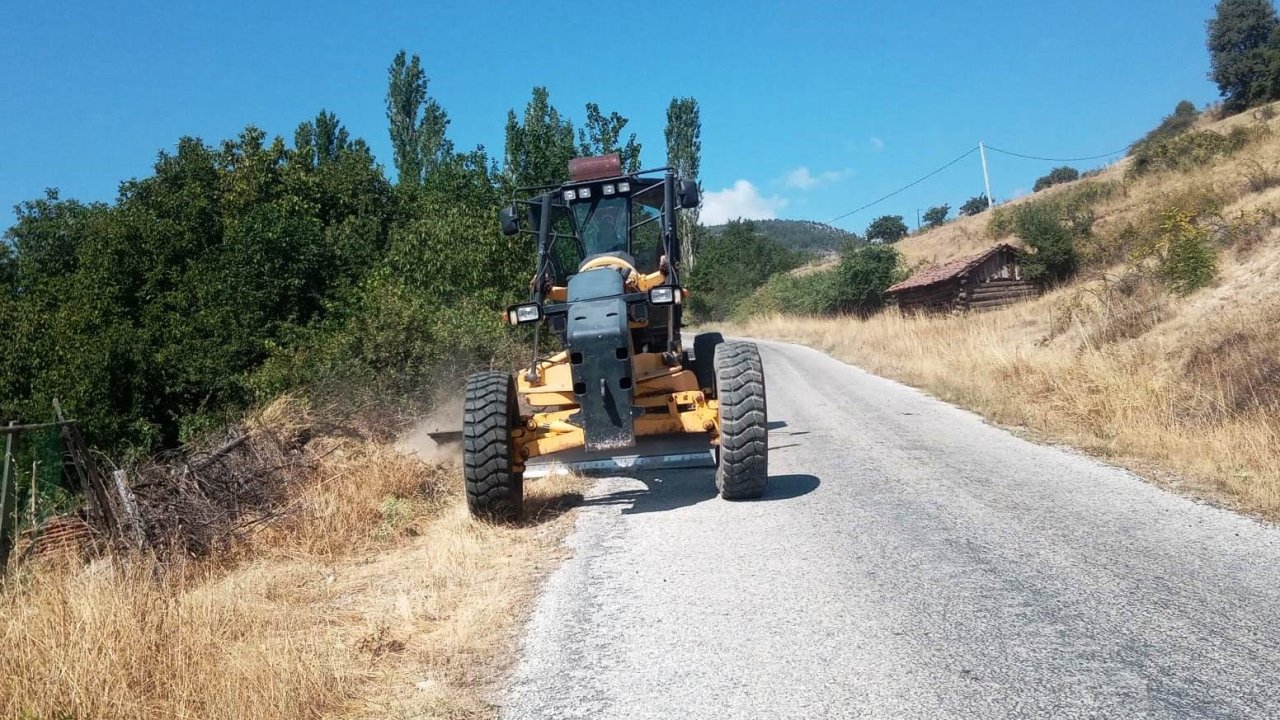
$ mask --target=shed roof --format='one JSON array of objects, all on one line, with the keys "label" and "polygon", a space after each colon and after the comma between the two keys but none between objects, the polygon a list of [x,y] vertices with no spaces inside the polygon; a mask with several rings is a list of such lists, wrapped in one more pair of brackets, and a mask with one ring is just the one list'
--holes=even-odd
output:
[{"label": "shed roof", "polygon": [[973,269],[1002,249],[1007,249],[1017,254],[1022,253],[1018,249],[1006,243],[1000,243],[980,253],[927,268],[888,288],[886,292],[890,294],[931,285],[956,278]]}]

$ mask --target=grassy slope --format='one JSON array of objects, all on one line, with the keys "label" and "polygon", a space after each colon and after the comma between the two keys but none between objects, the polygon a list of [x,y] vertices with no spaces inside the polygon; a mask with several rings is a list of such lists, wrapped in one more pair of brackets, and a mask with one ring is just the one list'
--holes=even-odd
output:
[{"label": "grassy slope", "polygon": [[[811,344],[874,371],[913,384],[1004,423],[1028,428],[1139,469],[1184,491],[1273,519],[1280,518],[1280,231],[1275,226],[1280,210],[1280,187],[1255,191],[1246,178],[1260,169],[1280,176],[1280,134],[1274,134],[1233,157],[1187,173],[1165,173],[1125,183],[1122,191],[1098,206],[1097,233],[1104,241],[1130,222],[1148,222],[1160,207],[1195,193],[1216,192],[1227,201],[1217,222],[1250,228],[1219,250],[1219,281],[1185,298],[1175,298],[1148,284],[1126,292],[1117,291],[1121,266],[1092,273],[1033,302],[971,316],[904,317],[892,310],[867,320],[763,318],[733,331]],[[900,247],[909,263],[940,262],[981,250],[992,243],[984,213],[902,241]],[[1217,131],[1257,120],[1246,114],[1210,126]],[[1124,180],[1124,162],[1105,170],[1101,179]]]},{"label": "grassy slope", "polygon": [[555,509],[577,486],[572,480],[549,480],[531,486],[526,506],[533,520],[515,527],[472,522],[462,505],[457,469],[410,458],[384,445],[341,439],[323,439],[321,468],[293,501],[290,513],[230,556],[170,569],[158,580],[146,567],[113,571],[109,565],[29,568],[0,593],[0,717],[89,718],[185,717],[238,719],[492,717],[491,694],[509,659],[514,638],[540,577],[559,559],[561,538],[572,520]]}]

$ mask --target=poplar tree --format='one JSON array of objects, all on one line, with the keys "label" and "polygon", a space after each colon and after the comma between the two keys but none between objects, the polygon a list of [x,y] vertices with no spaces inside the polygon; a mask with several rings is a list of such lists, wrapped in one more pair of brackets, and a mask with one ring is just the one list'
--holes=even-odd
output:
[{"label": "poplar tree", "polygon": [[[694,97],[672,98],[668,108],[665,134],[668,162],[680,178],[697,180],[699,176],[701,148],[701,129],[699,104]],[[695,250],[698,244],[700,230],[699,219],[700,209],[694,208],[681,213],[679,217],[679,230],[682,240],[681,264],[687,269],[693,269],[695,261]]]}]

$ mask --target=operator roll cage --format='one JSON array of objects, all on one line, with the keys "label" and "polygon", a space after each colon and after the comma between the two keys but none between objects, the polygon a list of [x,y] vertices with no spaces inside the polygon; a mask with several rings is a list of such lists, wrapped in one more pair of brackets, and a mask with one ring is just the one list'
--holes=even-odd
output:
[{"label": "operator roll cage", "polygon": [[[666,258],[666,285],[680,287],[677,263],[679,241],[676,218],[675,170],[670,167],[658,167],[627,174],[554,184],[549,184],[517,188],[515,194],[540,193],[535,199],[525,200],[513,197],[512,206],[524,206],[530,210],[530,225],[534,217],[533,210],[537,211],[538,230],[520,229],[522,233],[534,234],[537,238],[537,258],[530,301],[542,304],[545,300],[545,277],[550,265],[550,251],[555,242],[564,239],[575,240],[585,250],[585,245],[574,212],[565,212],[574,233],[566,235],[553,230],[551,216],[556,208],[570,209],[570,205],[562,199],[562,191],[587,186],[595,186],[607,183],[632,182],[643,187],[627,195],[629,202],[635,202],[637,198],[661,187],[663,195],[659,214],[628,225],[627,245],[629,250],[636,230],[654,222],[662,221],[661,237],[663,254]],[[665,173],[661,179],[641,177],[659,172]],[[648,207],[656,207],[646,203],[640,203]]]}]

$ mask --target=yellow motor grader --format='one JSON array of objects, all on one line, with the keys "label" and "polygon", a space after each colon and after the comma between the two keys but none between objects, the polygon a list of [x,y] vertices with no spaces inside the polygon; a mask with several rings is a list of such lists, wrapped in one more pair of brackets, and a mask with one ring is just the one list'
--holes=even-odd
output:
[{"label": "yellow motor grader", "polygon": [[[537,258],[529,302],[507,308],[506,319],[513,325],[534,325],[532,362],[514,375],[493,371],[474,374],[466,382],[463,431],[464,471],[468,506],[474,515],[510,521],[522,516],[524,477],[529,460],[576,451],[597,456],[624,453],[636,446],[638,438],[692,434],[704,437],[716,466],[715,483],[721,497],[732,500],[760,497],[767,482],[767,418],[763,367],[755,344],[723,341],[717,333],[704,333],[694,338],[692,355],[684,349],[681,331],[682,304],[687,294],[680,281],[677,211],[699,206],[698,184],[677,177],[669,167],[624,174],[618,154],[571,160],[568,183],[520,190],[533,196],[515,201],[498,215],[504,234],[528,233],[536,237]],[[544,326],[562,350],[539,356],[539,336]]]}]

